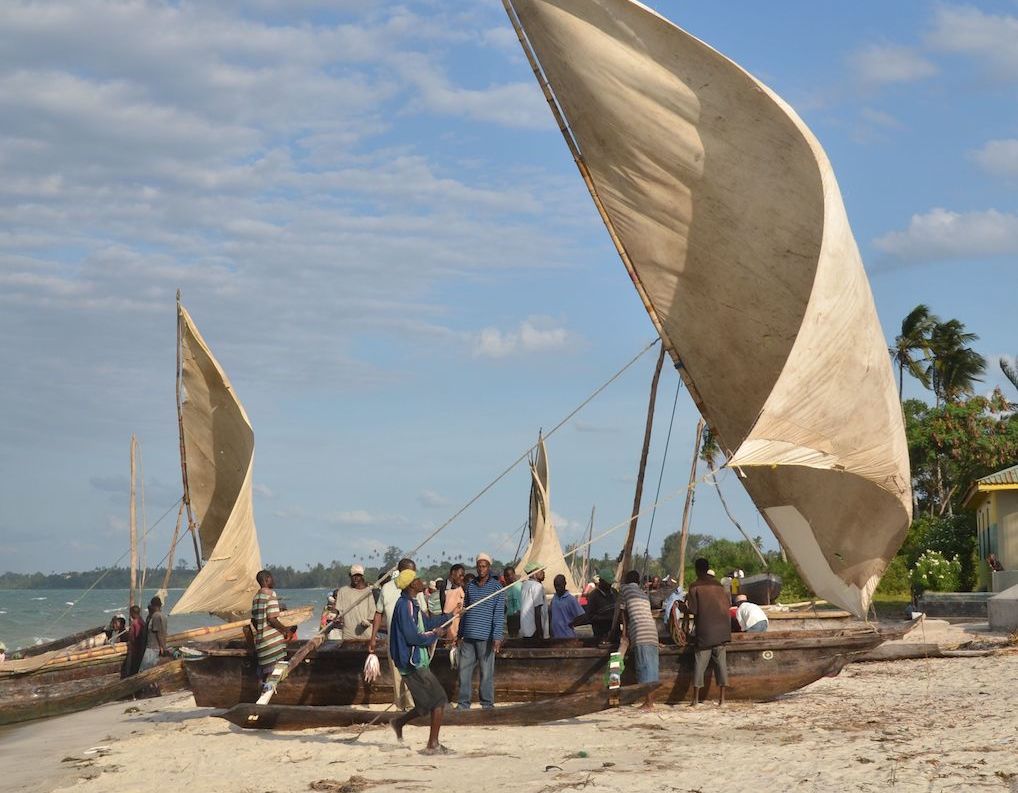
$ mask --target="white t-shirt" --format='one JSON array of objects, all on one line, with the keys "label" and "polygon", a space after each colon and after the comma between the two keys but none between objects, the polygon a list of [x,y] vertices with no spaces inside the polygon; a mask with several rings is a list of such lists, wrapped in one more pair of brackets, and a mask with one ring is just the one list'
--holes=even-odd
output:
[{"label": "white t-shirt", "polygon": [[[544,587],[542,583],[533,579],[528,579],[522,582],[520,594],[521,601],[520,620],[520,635],[525,638],[534,637],[537,631],[535,608],[545,605]],[[542,625],[547,610],[542,611]],[[548,635],[546,630],[543,635]]]},{"label": "white t-shirt", "polygon": [[736,617],[742,630],[745,631],[759,623],[768,621],[766,614],[759,606],[753,603],[747,601],[740,604],[736,613]]}]

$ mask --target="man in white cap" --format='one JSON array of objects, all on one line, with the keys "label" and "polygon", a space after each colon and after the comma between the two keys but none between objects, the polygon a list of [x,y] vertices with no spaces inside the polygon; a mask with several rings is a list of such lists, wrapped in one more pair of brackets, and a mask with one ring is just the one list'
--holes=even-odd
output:
[{"label": "man in white cap", "polygon": [[494,658],[501,648],[505,623],[505,597],[498,579],[491,575],[491,557],[485,553],[479,553],[476,562],[477,578],[464,584],[464,609],[459,628],[459,675],[458,708],[469,709],[471,705],[474,668],[479,667],[479,697],[482,709],[494,708]]},{"label": "man in white cap", "polygon": [[339,638],[343,641],[370,639],[373,618],[376,612],[376,605],[365,581],[364,568],[361,564],[353,564],[350,569],[350,585],[336,590],[336,598],[335,609],[338,615],[338,626],[341,632]]}]

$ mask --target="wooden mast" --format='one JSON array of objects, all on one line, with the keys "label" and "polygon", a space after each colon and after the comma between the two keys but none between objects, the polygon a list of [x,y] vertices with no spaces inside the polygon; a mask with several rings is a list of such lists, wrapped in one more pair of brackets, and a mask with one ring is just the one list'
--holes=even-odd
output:
[{"label": "wooden mast", "polygon": [[678,578],[679,586],[684,588],[686,559],[686,550],[689,528],[700,449],[705,423],[704,419],[700,418],[697,426],[689,480],[688,484],[683,513],[680,535],[679,562]]},{"label": "wooden mast", "polygon": [[136,437],[132,432],[130,446],[130,581],[129,606],[134,606],[136,602],[138,553],[137,548],[136,496],[136,454],[137,442]]},{"label": "wooden mast", "polygon": [[581,580],[581,587],[585,588],[590,579],[590,568],[591,548],[596,507],[595,504],[592,508],[588,531],[586,550],[583,563]]},{"label": "wooden mast", "polygon": [[644,480],[652,433],[657,392],[666,350],[662,345],[652,378],[644,436],[629,528],[620,562],[620,572],[623,576],[631,564],[632,550],[634,545],[641,503]]},{"label": "wooden mast", "polygon": [[191,534],[194,548],[197,570],[202,570],[201,555],[198,542],[196,527],[190,502],[182,408],[182,370],[181,353],[183,338],[183,317],[181,311],[181,295],[179,289],[176,294],[177,310],[176,380],[176,402],[178,422],[180,460],[183,486],[183,503],[186,509],[188,518],[188,530]]}]

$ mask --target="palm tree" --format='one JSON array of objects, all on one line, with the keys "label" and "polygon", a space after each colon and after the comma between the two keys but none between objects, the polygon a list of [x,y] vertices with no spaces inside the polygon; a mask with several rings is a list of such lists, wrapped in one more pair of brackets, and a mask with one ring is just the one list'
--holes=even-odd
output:
[{"label": "palm tree", "polygon": [[938,404],[956,402],[963,396],[974,392],[975,383],[981,381],[986,369],[986,359],[968,346],[979,338],[977,334],[965,331],[963,323],[955,318],[944,322],[936,322],[930,335],[931,361],[927,370]]},{"label": "palm tree", "polygon": [[[1016,389],[1018,389],[1018,367],[1010,363],[1007,358],[1001,357],[999,360],[1000,367],[1003,373]],[[1016,357],[1016,363],[1018,363],[1018,357]]]},{"label": "palm tree", "polygon": [[[924,364],[930,356],[930,337],[934,328],[939,322],[938,318],[931,313],[927,305],[919,304],[909,313],[902,322],[900,335],[896,337],[894,346],[889,350],[899,370],[899,401],[903,396],[903,378],[906,370],[926,388],[930,388],[930,379]],[[924,354],[917,358],[913,355],[918,352]]]}]

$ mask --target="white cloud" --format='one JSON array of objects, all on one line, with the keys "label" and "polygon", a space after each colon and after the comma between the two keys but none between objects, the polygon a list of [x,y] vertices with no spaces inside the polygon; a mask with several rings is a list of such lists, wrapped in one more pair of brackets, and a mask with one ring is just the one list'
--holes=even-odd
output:
[{"label": "white cloud", "polygon": [[1005,139],[1003,140],[993,140],[986,143],[981,149],[971,152],[972,159],[984,170],[991,175],[1009,177],[1018,176],[1018,139]]},{"label": "white cloud", "polygon": [[362,509],[337,512],[326,516],[325,520],[331,524],[350,527],[371,527],[387,525],[404,525],[409,522],[405,516],[394,514],[375,513]]},{"label": "white cloud", "polygon": [[936,207],[928,213],[913,215],[907,230],[891,232],[873,241],[876,248],[904,262],[976,258],[991,256],[1018,254],[1018,214],[1001,212],[994,209],[978,212],[959,213]]},{"label": "white cloud", "polygon": [[933,27],[927,37],[927,44],[935,50],[965,55],[984,62],[999,79],[1018,80],[1018,16],[989,14],[971,6],[941,5],[936,11]]},{"label": "white cloud", "polygon": [[427,489],[420,492],[417,497],[418,502],[423,508],[434,509],[443,508],[449,506],[451,502],[446,498],[432,490]]},{"label": "white cloud", "polygon": [[931,76],[937,73],[937,67],[913,49],[899,45],[887,44],[873,44],[851,56],[849,61],[859,80],[864,84],[874,86],[885,84],[914,82]]},{"label": "white cloud", "polygon": [[586,523],[581,524],[566,517],[552,510],[551,515],[552,522],[559,534],[560,540],[565,543],[571,541],[568,539],[582,528],[586,528]]},{"label": "white cloud", "polygon": [[867,107],[862,109],[861,116],[864,121],[875,126],[891,129],[900,129],[903,125],[896,117],[889,113],[872,108]]},{"label": "white cloud", "polygon": [[540,317],[530,317],[522,322],[517,330],[503,331],[494,327],[488,327],[477,333],[474,342],[474,355],[478,357],[491,358],[503,358],[518,354],[551,352],[564,349],[574,342],[572,334],[566,329],[555,324],[552,319]]},{"label": "white cloud", "polygon": [[252,489],[254,494],[264,499],[271,499],[275,497],[274,493],[267,485],[260,483],[254,483]]}]

